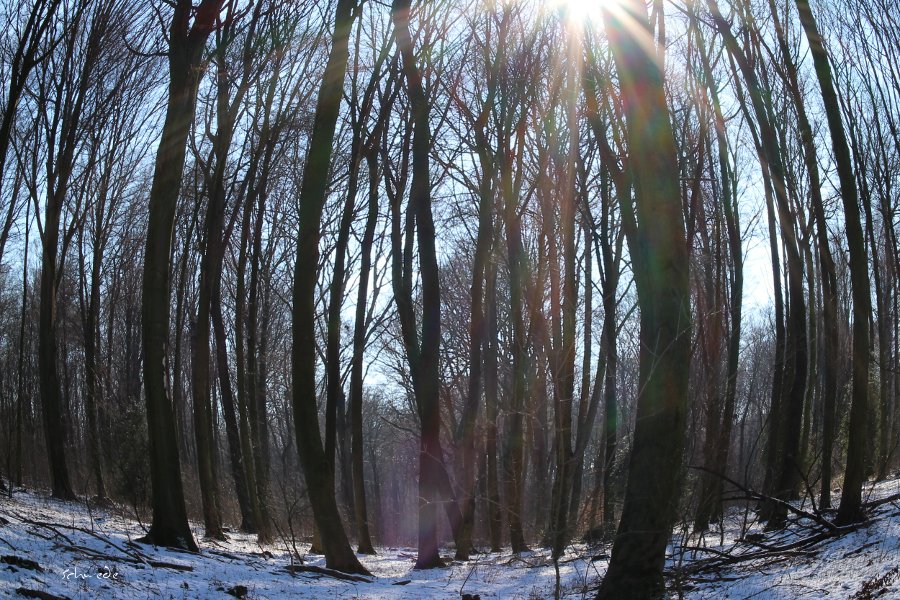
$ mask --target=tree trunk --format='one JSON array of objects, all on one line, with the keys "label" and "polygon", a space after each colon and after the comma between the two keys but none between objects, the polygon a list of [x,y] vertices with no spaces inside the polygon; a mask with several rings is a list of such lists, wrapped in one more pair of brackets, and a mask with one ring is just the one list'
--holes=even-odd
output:
[{"label": "tree trunk", "polygon": [[568,154],[565,165],[565,176],[558,201],[560,209],[560,239],[562,247],[563,279],[560,291],[559,261],[551,261],[551,311],[553,334],[553,346],[550,363],[554,381],[554,397],[556,478],[554,482],[550,532],[553,559],[557,560],[561,557],[569,540],[569,513],[573,473],[572,409],[575,390],[576,330],[576,318],[578,299],[576,243],[577,157],[579,141],[575,95],[577,60],[574,54],[568,57],[569,66],[566,76],[566,86],[569,90],[569,104],[566,108],[568,137],[567,142]]},{"label": "tree trunk", "polygon": [[852,356],[853,374],[847,460],[843,491],[836,521],[842,525],[862,520],[861,493],[865,477],[865,452],[868,408],[869,364],[868,348],[871,307],[868,267],[860,215],[859,201],[851,157],[827,53],[818,27],[807,0],[795,0],[801,21],[809,43],[829,127],[838,174],[846,224],[846,232],[850,258],[850,272],[853,303]]},{"label": "tree trunk", "polygon": [[320,533],[328,567],[345,572],[368,574],[350,548],[334,495],[334,478],[319,430],[316,396],[316,372],[315,295],[322,213],[327,194],[335,129],[339,113],[348,57],[348,37],[353,24],[356,3],[352,0],[338,0],[335,16],[335,28],[324,77],[319,90],[308,155],[303,171],[299,202],[300,225],[293,289],[292,361],[293,403],[297,445],[316,524]]},{"label": "tree trunk", "polygon": [[[261,263],[263,259],[262,238],[268,183],[275,141],[269,138],[268,113],[261,137],[266,141],[264,158],[260,176],[254,183],[254,192],[248,198],[256,198],[257,206],[254,224],[249,293],[246,306],[246,380],[240,389],[245,397],[238,402],[242,412],[242,442],[245,452],[250,451],[253,457],[253,465],[246,464],[250,485],[255,481],[255,489],[250,491],[256,495],[258,542],[262,544],[271,542],[274,536],[268,498],[269,449],[267,398],[267,355],[268,309],[267,294],[261,294],[260,288],[264,283]],[[236,312],[236,322],[243,322],[245,310],[243,302],[243,267],[238,267],[240,272],[238,306]],[[239,350],[243,351],[243,329],[236,326]],[[238,354],[239,363],[244,364],[243,357]],[[249,216],[245,220],[249,229]]]},{"label": "tree trunk", "polygon": [[[98,405],[100,401],[100,389],[99,336],[101,267],[103,250],[105,245],[100,239],[102,226],[98,223],[102,216],[106,198],[104,194],[103,199],[97,203],[100,208],[96,211],[98,221],[92,257],[88,301],[84,317],[83,326],[85,361],[85,405],[88,449],[91,468],[94,472],[96,491],[96,496],[101,502],[106,499],[107,493],[103,473],[102,456],[100,448],[100,436],[98,420]],[[85,267],[82,260],[82,272]]]},{"label": "tree trunk", "polygon": [[[743,284],[743,260],[739,217],[732,185],[732,174],[728,159],[729,149],[726,134],[726,124],[704,40],[698,29],[697,34],[697,45],[708,87],[709,99],[714,113],[719,169],[719,196],[723,212],[728,245],[729,295],[729,328],[728,332],[724,400],[720,424],[716,430],[715,443],[709,468],[717,474],[726,474],[736,400],[737,380],[739,363]],[[702,477],[703,485],[699,507],[695,517],[694,530],[705,531],[711,521],[718,519],[722,513],[722,479],[707,472]]]},{"label": "tree trunk", "polygon": [[26,314],[28,306],[28,276],[31,223],[31,204],[26,205],[26,215],[23,257],[21,307],[19,315],[18,349],[17,366],[17,395],[15,460],[16,468],[14,481],[16,485],[22,486],[23,459],[22,434],[26,400],[25,395],[25,342]]},{"label": "tree trunk", "polygon": [[[439,271],[435,243],[436,236],[432,212],[429,154],[432,146],[428,107],[420,70],[415,58],[410,30],[410,0],[392,0],[392,19],[395,38],[402,60],[407,93],[410,102],[413,127],[412,154],[412,179],[410,187],[407,223],[414,220],[418,245],[422,311],[421,338],[417,333],[410,289],[404,284],[400,294],[395,293],[407,353],[413,378],[416,405],[421,427],[419,458],[419,514],[418,553],[415,569],[428,569],[444,565],[439,553],[438,511],[441,501],[452,514],[455,503],[446,473],[440,439],[440,387],[439,348],[441,331]],[[460,523],[451,519],[451,526],[456,537]],[[401,277],[405,282],[411,273]],[[408,248],[413,240],[407,237]]]},{"label": "tree trunk", "polygon": [[625,2],[629,14],[626,23],[618,12],[605,11],[607,32],[618,72],[626,119],[629,162],[635,192],[636,244],[630,244],[641,315],[637,417],[622,516],[614,544],[610,564],[599,591],[598,598],[650,598],[664,594],[663,571],[666,548],[676,516],[683,447],[691,335],[687,248],[679,189],[679,177],[674,138],[666,102],[661,64],[647,52],[651,31],[646,6],[641,0]]},{"label": "tree trunk", "polygon": [[[210,539],[224,540],[218,494],[218,475],[216,449],[213,433],[214,428],[213,409],[210,397],[211,384],[210,369],[210,306],[219,284],[221,262],[217,259],[222,253],[222,231],[224,216],[224,189],[210,188],[210,196],[207,208],[205,233],[206,245],[201,260],[198,288],[198,305],[196,321],[192,323],[191,342],[191,366],[194,428],[197,457],[197,464],[206,537]],[[232,421],[226,417],[226,426]],[[238,478],[246,479],[241,472]]]},{"label": "tree trunk", "polygon": [[795,103],[802,146],[804,151],[804,161],[810,181],[809,194],[819,242],[817,247],[821,275],[823,318],[822,342],[824,357],[822,372],[823,407],[824,411],[822,465],[821,501],[820,506],[824,508],[830,505],[832,447],[835,433],[834,415],[837,395],[837,376],[839,368],[838,349],[837,287],[834,263],[829,244],[827,222],[825,218],[817,153],[813,131],[806,112],[804,98],[800,90],[796,66],[793,61],[784,31],[779,19],[774,1],[769,1],[781,51],[787,85]]},{"label": "tree trunk", "polygon": [[179,0],[174,9],[169,41],[169,85],[165,119],[156,159],[150,195],[142,295],[142,325],[144,381],[147,410],[152,496],[153,520],[145,541],[159,545],[198,550],[188,524],[183,494],[173,409],[167,386],[166,349],[169,332],[170,262],[176,206],[181,187],[187,139],[195,114],[201,57],[206,41],[213,30],[223,0],[204,0],[195,11],[190,0]]},{"label": "tree trunk", "polygon": [[455,438],[462,449],[460,481],[462,522],[456,553],[456,560],[467,560],[472,550],[475,510],[475,487],[476,451],[475,428],[483,387],[483,354],[487,323],[485,311],[485,285],[486,269],[493,243],[493,211],[494,207],[493,162],[487,151],[487,140],[482,121],[479,127],[476,132],[482,176],[479,185],[479,200],[478,225],[470,291],[471,302],[469,320],[469,378],[465,405]]},{"label": "tree trunk", "polygon": [[69,476],[66,454],[67,429],[57,364],[58,355],[56,333],[57,314],[58,244],[62,196],[52,193],[46,198],[42,244],[42,251],[38,345],[38,373],[43,413],[45,438],[50,469],[53,498],[72,500],[76,498]]},{"label": "tree trunk", "polygon": [[341,315],[345,288],[346,262],[349,240],[355,212],[359,178],[360,154],[360,135],[356,132],[351,155],[346,196],[340,220],[336,244],[333,252],[334,261],[327,313],[325,362],[326,384],[325,435],[325,452],[334,476],[336,470],[335,455],[339,441],[341,488],[347,510],[351,516],[351,527],[355,517],[354,498],[352,492],[352,483],[347,482],[351,472],[348,467],[346,410],[341,378]]},{"label": "tree trunk", "polygon": [[497,428],[499,399],[498,388],[498,329],[496,268],[492,262],[487,265],[485,307],[487,334],[483,340],[484,348],[485,428],[485,451],[487,466],[486,470],[487,506],[491,552],[500,552],[502,545],[502,508],[499,489]]},{"label": "tree trunk", "polygon": [[[803,410],[807,380],[807,335],[802,260],[799,252],[787,190],[785,170],[778,136],[770,118],[771,113],[770,96],[762,87],[752,64],[741,48],[714,0],[708,0],[709,6],[718,31],[723,37],[729,54],[737,64],[746,82],[759,130],[759,149],[764,166],[771,177],[778,216],[781,226],[781,236],[786,255],[788,284],[788,311],[785,330],[784,369],[778,412],[771,412],[770,421],[778,430],[779,447],[771,474],[774,496],[786,501],[792,498],[800,478],[799,457]],[[765,506],[764,515],[770,528],[782,527],[787,516],[785,505],[769,503]]]},{"label": "tree trunk", "polygon": [[528,355],[524,315],[525,260],[521,229],[522,225],[521,218],[517,213],[518,207],[517,196],[514,192],[512,156],[507,156],[501,166],[502,192],[505,204],[504,215],[509,275],[510,319],[512,323],[512,345],[511,386],[504,458],[504,472],[506,492],[506,509],[513,554],[529,551],[524,537],[523,518],[524,438],[523,428],[528,360]]},{"label": "tree trunk", "polygon": [[240,432],[238,424],[227,353],[227,342],[221,306],[221,292],[217,291],[211,305],[211,317],[216,350],[216,367],[218,374],[230,461],[237,499],[242,519],[240,527],[241,531],[247,533],[257,533],[256,521],[258,510],[254,505],[252,494],[252,481],[247,476],[244,466],[245,460],[253,460],[249,457],[245,459],[243,452]]},{"label": "tree trunk", "polygon": [[366,156],[369,179],[368,210],[365,228],[361,246],[361,260],[354,328],[350,389],[351,455],[354,501],[357,529],[359,553],[374,555],[375,551],[371,540],[365,486],[363,430],[363,366],[366,343],[366,314],[372,249],[378,215],[379,179],[377,153],[370,150]]}]

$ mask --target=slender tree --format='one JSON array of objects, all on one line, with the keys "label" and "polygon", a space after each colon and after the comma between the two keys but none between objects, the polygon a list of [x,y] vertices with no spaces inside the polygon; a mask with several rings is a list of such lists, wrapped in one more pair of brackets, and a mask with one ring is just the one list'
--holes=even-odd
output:
[{"label": "slender tree", "polygon": [[334,474],[322,444],[317,415],[316,388],[315,294],[322,214],[330,176],[332,149],[348,60],[348,42],[356,11],[356,0],[339,0],[335,10],[335,25],[324,76],[319,89],[308,152],[299,193],[299,208],[300,226],[294,275],[293,296],[292,355],[293,405],[298,449],[316,524],[328,566],[341,571],[368,574],[351,550],[334,496]]},{"label": "slender tree", "polygon": [[[441,333],[439,272],[435,245],[436,235],[433,217],[430,175],[430,155],[432,144],[428,99],[424,88],[422,72],[415,55],[410,27],[410,0],[392,0],[392,14],[394,36],[401,58],[406,92],[409,99],[412,124],[411,178],[407,216],[407,253],[412,251],[412,229],[414,225],[418,248],[420,277],[422,282],[422,309],[421,332],[418,331],[411,295],[411,256],[404,257],[405,272],[398,272],[397,239],[394,243],[394,273],[395,299],[400,314],[403,337],[413,379],[415,402],[420,424],[418,554],[415,567],[420,570],[444,566],[439,551],[438,513],[441,501],[451,513],[459,513],[447,480],[440,436],[440,407],[438,401],[440,386],[439,351]],[[451,525],[455,532],[461,520],[459,514],[451,514]]]},{"label": "slender tree", "polygon": [[865,452],[869,406],[869,322],[871,315],[871,292],[864,237],[861,223],[859,200],[851,156],[828,56],[818,25],[807,0],[795,0],[810,48],[827,118],[838,175],[849,249],[850,272],[853,303],[852,356],[852,388],[847,463],[844,479],[844,486],[837,518],[837,523],[848,524],[862,519],[861,492],[866,477]]}]

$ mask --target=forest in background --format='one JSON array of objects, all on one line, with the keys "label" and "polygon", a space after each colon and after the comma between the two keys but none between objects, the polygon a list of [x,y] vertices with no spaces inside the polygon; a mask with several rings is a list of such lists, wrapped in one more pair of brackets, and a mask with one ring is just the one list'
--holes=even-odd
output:
[{"label": "forest in background", "polygon": [[[419,1],[162,0],[137,7],[122,0],[36,0],[0,5],[0,469],[4,494],[21,485],[49,486],[56,498],[126,502],[148,527],[147,542],[196,550],[187,518],[202,520],[207,538],[222,539],[230,528],[257,534],[262,545],[286,535],[308,539],[335,571],[365,573],[355,554],[415,542],[418,568],[440,567],[442,544],[451,541],[459,561],[484,548],[548,546],[556,558],[581,537],[616,541],[600,597],[652,598],[662,590],[663,554],[676,521],[702,531],[721,518],[726,495],[756,489],[760,514],[773,530],[785,525],[792,501],[802,496],[838,527],[863,519],[862,483],[887,477],[900,463],[897,189],[900,165],[900,25],[890,0],[513,0]],[[762,287],[772,292],[767,304],[744,306]],[[746,256],[767,260],[745,277]]]}]

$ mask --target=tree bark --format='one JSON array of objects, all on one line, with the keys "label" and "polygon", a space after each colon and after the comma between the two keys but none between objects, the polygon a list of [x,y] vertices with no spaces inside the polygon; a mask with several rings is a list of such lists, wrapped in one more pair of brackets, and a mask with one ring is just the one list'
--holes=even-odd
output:
[{"label": "tree bark", "polygon": [[859,199],[854,176],[852,161],[835,88],[828,56],[823,40],[807,0],[796,0],[796,4],[811,52],[828,122],[839,180],[846,224],[846,232],[850,258],[850,270],[853,305],[852,350],[852,387],[847,460],[843,491],[836,521],[840,524],[848,524],[862,520],[861,493],[866,476],[865,453],[868,408],[869,366],[869,322],[871,310],[869,275],[860,215]]},{"label": "tree bark", "polygon": [[152,496],[153,520],[145,542],[197,551],[188,523],[184,502],[173,409],[167,386],[166,349],[169,332],[170,260],[176,206],[181,187],[187,139],[195,114],[202,53],[223,4],[223,0],[203,0],[195,10],[190,0],[178,0],[173,13],[169,35],[169,81],[165,120],[156,159],[150,195],[142,294],[142,328],[145,395],[147,410]]},{"label": "tree bark", "polygon": [[300,224],[293,290],[292,360],[293,404],[298,449],[316,525],[320,533],[328,567],[342,572],[368,574],[367,570],[361,565],[350,547],[334,495],[334,478],[319,430],[316,396],[316,374],[315,293],[321,233],[321,219],[330,177],[332,149],[348,60],[348,41],[356,7],[355,0],[339,0],[336,8],[334,33],[325,72],[318,94],[308,155],[303,171],[299,202]]},{"label": "tree bark", "polygon": [[358,540],[358,552],[364,554],[376,554],[371,539],[365,488],[363,424],[363,365],[366,342],[366,314],[372,249],[378,215],[379,175],[378,156],[374,150],[366,153],[369,181],[368,206],[366,223],[361,246],[361,260],[354,328],[350,389],[351,455],[354,501]]},{"label": "tree bark", "polygon": [[653,598],[664,593],[663,570],[666,548],[676,516],[684,437],[691,335],[688,263],[674,136],[665,95],[661,57],[651,56],[646,49],[653,44],[647,9],[642,0],[623,2],[623,13],[605,11],[607,33],[618,73],[625,110],[629,165],[635,193],[636,243],[630,244],[641,315],[637,417],[622,516],[613,547],[611,561],[597,598]]}]

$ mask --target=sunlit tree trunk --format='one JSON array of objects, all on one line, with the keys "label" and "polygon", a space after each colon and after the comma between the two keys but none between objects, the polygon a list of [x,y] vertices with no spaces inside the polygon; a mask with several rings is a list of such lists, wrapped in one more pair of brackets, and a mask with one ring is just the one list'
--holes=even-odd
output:
[{"label": "sunlit tree trunk", "polygon": [[676,516],[684,437],[691,334],[688,262],[675,142],[666,101],[663,70],[658,57],[647,52],[654,46],[646,6],[642,0],[623,2],[622,11],[605,11],[606,29],[618,73],[626,120],[626,135],[630,172],[634,187],[635,238],[629,240],[641,315],[637,417],[622,516],[612,551],[611,561],[598,593],[598,598],[650,598],[662,595],[665,552]]}]

